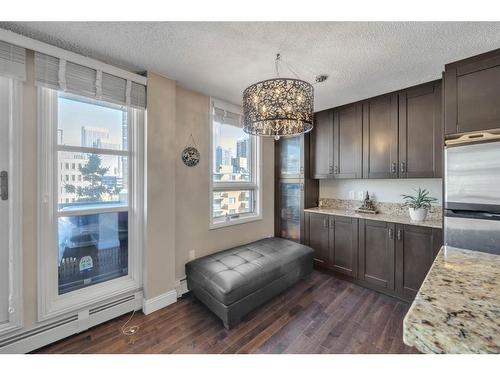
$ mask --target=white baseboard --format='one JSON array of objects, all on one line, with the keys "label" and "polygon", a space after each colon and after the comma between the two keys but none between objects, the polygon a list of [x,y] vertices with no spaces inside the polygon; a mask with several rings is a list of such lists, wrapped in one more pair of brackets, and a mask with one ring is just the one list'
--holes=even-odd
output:
[{"label": "white baseboard", "polygon": [[174,289],[160,295],[147,300],[145,298],[143,301],[143,313],[146,315],[150,314],[156,311],[174,303],[177,301],[177,291]]}]

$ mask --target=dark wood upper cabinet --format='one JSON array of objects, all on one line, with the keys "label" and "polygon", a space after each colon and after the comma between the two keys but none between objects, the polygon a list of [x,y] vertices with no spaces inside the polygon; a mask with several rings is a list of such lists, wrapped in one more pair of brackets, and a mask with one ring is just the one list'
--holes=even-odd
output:
[{"label": "dark wood upper cabinet", "polygon": [[395,224],[391,223],[361,219],[359,223],[359,279],[373,285],[377,288],[381,288],[390,291],[395,290],[395,265],[394,250],[395,242],[394,238],[395,232]]},{"label": "dark wood upper cabinet", "polygon": [[307,213],[308,218],[305,220],[309,224],[308,233],[305,238],[308,238],[308,245],[314,249],[314,258],[317,262],[328,264],[330,259],[329,258],[329,219],[328,215],[318,214],[311,214]]},{"label": "dark wood upper cabinet", "polygon": [[398,178],[398,97],[396,93],[387,95],[367,100],[363,102],[363,178]]},{"label": "dark wood upper cabinet", "polygon": [[330,231],[329,235],[330,249],[330,267],[334,270],[352,277],[357,277],[358,264],[358,221],[356,218],[335,216],[330,216]]},{"label": "dark wood upper cabinet", "polygon": [[333,178],[333,154],[334,150],[333,143],[333,110],[327,110],[315,113],[315,125],[311,133],[310,157],[311,165],[312,178],[318,179],[329,178]]},{"label": "dark wood upper cabinet", "polygon": [[445,133],[448,134],[479,131],[491,129],[500,128],[500,48],[493,51],[446,65],[444,77],[445,97]]},{"label": "dark wood upper cabinet", "polygon": [[441,80],[407,89],[399,93],[399,160],[398,173],[400,178],[434,178],[442,176],[442,156],[443,142],[442,119],[442,97]]},{"label": "dark wood upper cabinet", "polygon": [[334,110],[333,151],[334,158],[333,169],[334,178],[344,178],[349,179],[362,178],[362,138],[363,130],[362,105],[358,103],[351,105],[341,107]]},{"label": "dark wood upper cabinet", "polygon": [[397,225],[396,230],[396,290],[399,295],[407,300],[413,300],[425,278],[439,249],[442,245],[442,230],[433,228],[422,227],[410,225]]}]

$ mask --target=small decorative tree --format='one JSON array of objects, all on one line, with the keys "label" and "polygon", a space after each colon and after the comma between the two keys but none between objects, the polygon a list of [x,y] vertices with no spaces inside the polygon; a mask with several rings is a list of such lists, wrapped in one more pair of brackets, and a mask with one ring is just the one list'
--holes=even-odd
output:
[{"label": "small decorative tree", "polygon": [[102,159],[100,155],[96,154],[90,154],[87,162],[84,166],[79,166],[79,171],[82,175],[83,180],[88,182],[91,184],[84,186],[77,186],[70,184],[66,184],[65,189],[67,193],[76,193],[78,202],[98,202],[103,201],[106,195],[116,195],[120,193],[121,188],[115,187],[110,187],[102,183],[104,175],[108,172],[109,168],[101,166]]}]

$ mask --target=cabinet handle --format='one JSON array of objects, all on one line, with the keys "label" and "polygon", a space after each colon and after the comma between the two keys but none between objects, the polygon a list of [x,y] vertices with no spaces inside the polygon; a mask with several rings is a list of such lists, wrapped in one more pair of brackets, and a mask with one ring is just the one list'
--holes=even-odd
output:
[{"label": "cabinet handle", "polygon": [[393,174],[397,172],[397,166],[396,162],[393,162],[391,165],[391,173],[393,173]]},{"label": "cabinet handle", "polygon": [[333,168],[331,164],[329,167],[329,174],[332,174],[333,172]]},{"label": "cabinet handle", "polygon": [[400,241],[401,241],[402,237],[402,232],[403,231],[399,230],[397,232],[397,240]]},{"label": "cabinet handle", "polygon": [[326,228],[328,228],[327,219],[328,218],[324,218],[323,221],[323,226]]},{"label": "cabinet handle", "polygon": [[339,169],[338,165],[335,165],[334,170],[334,174],[339,174]]},{"label": "cabinet handle", "polygon": [[329,228],[332,229],[334,228],[334,220],[330,220],[329,223]]},{"label": "cabinet handle", "polygon": [[6,171],[1,171],[0,174],[0,196],[1,200],[8,200],[8,172]]},{"label": "cabinet handle", "polygon": [[401,162],[400,165],[400,172],[402,173],[406,173],[406,162]]},{"label": "cabinet handle", "polygon": [[393,239],[393,230],[390,228],[389,227],[388,234],[389,239]]}]

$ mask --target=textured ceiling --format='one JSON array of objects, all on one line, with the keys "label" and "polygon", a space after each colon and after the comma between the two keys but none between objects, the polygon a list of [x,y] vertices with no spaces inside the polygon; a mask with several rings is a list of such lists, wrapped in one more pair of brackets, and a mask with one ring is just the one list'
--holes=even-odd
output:
[{"label": "textured ceiling", "polygon": [[[302,22],[296,23],[274,22],[237,23],[217,22],[0,22],[0,27],[91,57],[138,72],[150,70],[176,80],[184,87],[238,104],[243,90],[252,83],[275,76],[274,57],[278,51],[301,78],[312,82],[315,75],[325,73],[331,77],[325,82],[315,86],[316,110],[332,107],[439,78],[446,63],[500,47],[500,22],[399,22],[395,23],[373,22]],[[291,72],[283,68],[281,76],[294,76]]]}]

